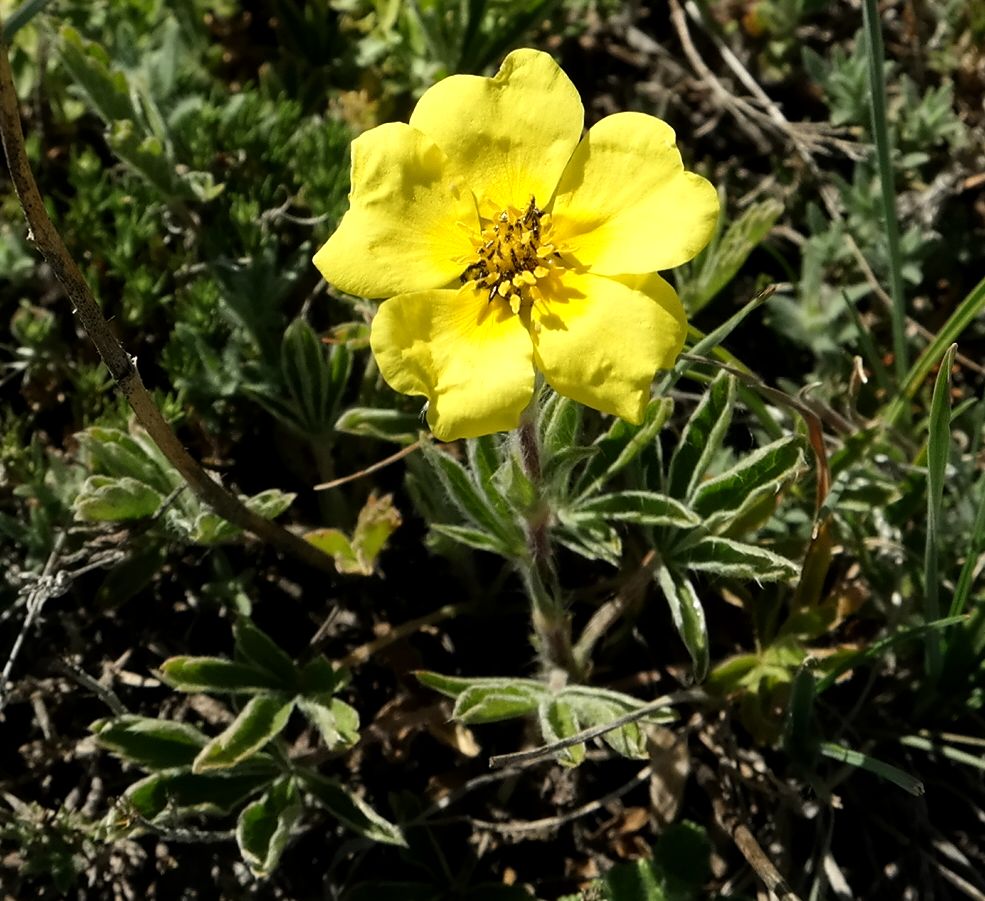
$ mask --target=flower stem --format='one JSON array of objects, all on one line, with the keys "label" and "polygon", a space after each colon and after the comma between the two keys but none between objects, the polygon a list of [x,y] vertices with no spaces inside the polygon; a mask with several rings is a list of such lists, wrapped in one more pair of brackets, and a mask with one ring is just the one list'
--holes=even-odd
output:
[{"label": "flower stem", "polygon": [[531,615],[536,645],[545,673],[551,674],[559,670],[574,677],[578,668],[572,646],[571,622],[564,605],[551,549],[549,530],[551,510],[542,490],[543,479],[540,446],[536,422],[537,404],[534,400],[523,414],[516,435],[519,458],[524,472],[534,488],[536,499],[525,514],[525,529],[529,554],[524,573],[525,586],[532,605]]}]

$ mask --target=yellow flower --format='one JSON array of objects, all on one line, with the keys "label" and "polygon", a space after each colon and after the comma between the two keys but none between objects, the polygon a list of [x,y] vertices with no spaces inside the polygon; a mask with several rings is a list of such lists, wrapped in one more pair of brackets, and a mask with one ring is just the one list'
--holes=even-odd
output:
[{"label": "yellow flower", "polygon": [[385,124],[353,141],[350,206],[339,227],[313,260],[326,279],[345,292],[384,299],[372,323],[371,346],[383,377],[398,392],[428,397],[428,422],[439,440],[473,437],[515,427],[534,390],[535,368],[558,393],[635,423],[641,421],[656,370],[670,367],[682,348],[686,327],[684,310],[673,288],[654,272],[678,266],[696,255],[709,240],[720,208],[716,191],[707,180],[684,170],[673,130],[660,119],[631,111],[605,117],[583,136],[583,107],[574,86],[549,55],[531,50],[511,52],[494,78],[460,75],[445,78],[422,95],[408,123]]}]

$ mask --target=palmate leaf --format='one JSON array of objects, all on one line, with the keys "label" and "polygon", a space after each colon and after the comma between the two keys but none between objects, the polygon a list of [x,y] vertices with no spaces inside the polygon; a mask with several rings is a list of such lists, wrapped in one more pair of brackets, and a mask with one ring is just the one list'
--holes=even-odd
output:
[{"label": "palmate leaf", "polygon": [[461,514],[475,527],[490,534],[510,550],[508,556],[522,556],[524,549],[524,540],[519,525],[509,516],[501,512],[490,499],[486,490],[473,480],[467,469],[447,454],[426,443],[422,449],[425,457],[438,477],[449,497]]},{"label": "palmate leaf", "polygon": [[511,557],[511,547],[488,532],[469,527],[436,523],[432,523],[430,527],[432,532],[450,539],[458,543],[477,550],[485,551],[509,558]]},{"label": "palmate leaf", "polygon": [[283,337],[281,349],[281,368],[282,378],[293,399],[296,412],[292,425],[308,437],[321,435],[330,431],[337,417],[339,401],[344,390],[351,370],[351,355],[345,345],[336,345],[329,352],[308,323],[299,317],[289,325]]},{"label": "palmate leaf", "polygon": [[130,477],[165,495],[183,483],[182,478],[142,429],[136,429],[133,435],[118,429],[99,427],[91,427],[76,434],[76,440],[92,461],[93,470],[97,473],[116,477]]}]

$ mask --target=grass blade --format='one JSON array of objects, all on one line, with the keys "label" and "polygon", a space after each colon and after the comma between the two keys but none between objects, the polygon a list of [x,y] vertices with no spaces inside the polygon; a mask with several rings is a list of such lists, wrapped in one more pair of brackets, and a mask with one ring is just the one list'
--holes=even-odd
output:
[{"label": "grass blade", "polygon": [[985,551],[985,472],[978,480],[978,491],[980,498],[974,526],[971,534],[965,562],[962,568],[949,611],[949,616],[956,616],[962,613],[969,597],[975,571],[979,555]]},{"label": "grass blade", "polygon": [[902,274],[902,264],[895,194],[895,182],[891,159],[891,150],[886,107],[884,51],[878,9],[876,0],[864,0],[863,9],[865,44],[868,66],[873,134],[875,142],[889,259],[890,292],[893,302],[892,319],[895,371],[900,385],[904,381],[908,368],[908,355],[905,332],[906,313]]},{"label": "grass blade", "polygon": [[[953,343],[945,353],[936,381],[930,409],[928,432],[928,462],[927,475],[928,489],[927,526],[924,565],[925,616],[928,621],[936,620],[940,617],[938,558],[944,484],[950,446],[950,373],[957,347]],[[941,635],[935,632],[927,633],[925,647],[927,673],[935,680],[940,675],[941,661]]]},{"label": "grass blade", "polygon": [[942,742],[917,735],[906,735],[900,737],[899,742],[904,745],[934,754],[939,754],[947,759],[985,771],[985,755],[976,755],[951,746]]},{"label": "grass blade", "polygon": [[985,309],[985,278],[983,278],[961,302],[930,344],[924,350],[910,370],[896,398],[887,406],[883,419],[889,427],[895,424],[907,413],[908,403],[916,394],[924,380],[946,351],[950,344],[954,343],[964,331]]},{"label": "grass blade", "polygon": [[820,753],[824,756],[852,766],[866,770],[894,784],[915,796],[920,796],[924,794],[924,787],[921,781],[900,769],[892,765],[864,753],[830,742],[822,742],[820,746]]}]

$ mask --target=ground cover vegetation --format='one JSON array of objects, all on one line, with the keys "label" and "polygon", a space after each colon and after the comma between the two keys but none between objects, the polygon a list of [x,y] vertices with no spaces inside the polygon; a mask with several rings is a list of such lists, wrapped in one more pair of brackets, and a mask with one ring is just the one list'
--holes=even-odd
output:
[{"label": "ground cover vegetation", "polygon": [[[329,0],[121,0],[112,2],[0,2],[11,66],[0,102],[9,169],[0,188],[0,877],[4,897],[452,899],[949,898],[985,898],[985,578],[985,12],[973,0],[669,0]],[[639,425],[599,413],[539,383],[517,430],[442,443],[430,436],[420,402],[387,386],[369,346],[376,301],[342,293],[311,262],[347,212],[350,141],[381,123],[406,120],[426,89],[450,74],[490,75],[521,46],[551,53],[583,99],[587,128],[622,110],[658,116],[674,127],[685,165],[717,187],[722,211],[706,249],[666,275],[689,316],[685,352],[657,378]],[[66,297],[39,205],[26,229],[10,122],[19,118],[45,208],[90,291]],[[141,388],[125,353],[102,362],[84,328],[116,336],[140,367]],[[513,217],[539,230],[533,205]],[[483,258],[471,274],[497,284]]]}]

